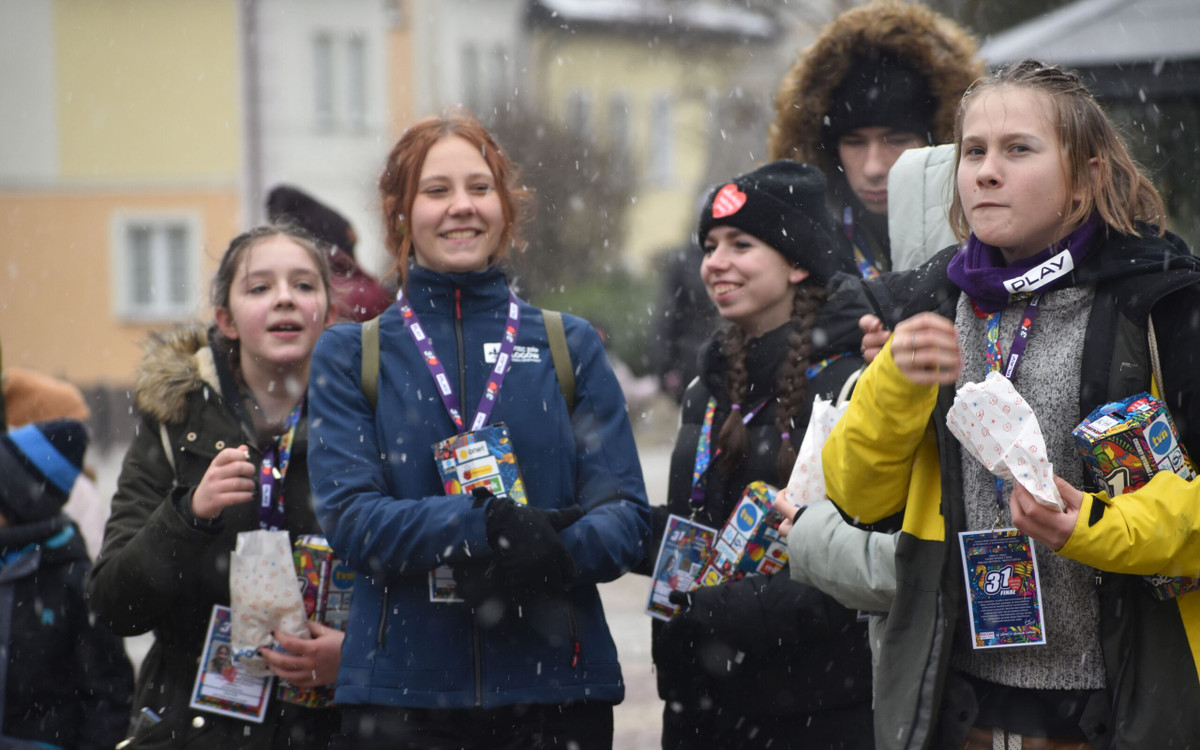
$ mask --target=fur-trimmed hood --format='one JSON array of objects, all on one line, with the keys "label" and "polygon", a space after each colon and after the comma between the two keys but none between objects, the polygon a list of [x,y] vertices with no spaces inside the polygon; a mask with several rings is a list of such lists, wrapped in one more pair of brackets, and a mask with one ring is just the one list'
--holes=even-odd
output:
[{"label": "fur-trimmed hood", "polygon": [[205,324],[194,322],[178,326],[150,335],[143,344],[144,356],[138,367],[135,387],[137,408],[164,423],[182,422],[187,416],[187,397],[190,392],[207,385],[219,393],[220,385]]},{"label": "fur-trimmed hood", "polygon": [[796,62],[783,78],[775,97],[776,117],[769,127],[769,151],[771,160],[785,158],[816,164],[831,178],[837,174],[837,155],[822,148],[822,130],[832,95],[848,73],[854,58],[875,47],[890,51],[927,77],[936,103],[934,118],[934,139],[940,143],[951,142],[957,106],[965,89],[985,71],[974,40],[965,30],[923,5],[899,0],[877,0],[847,11],[825,27],[813,44],[799,52]]}]

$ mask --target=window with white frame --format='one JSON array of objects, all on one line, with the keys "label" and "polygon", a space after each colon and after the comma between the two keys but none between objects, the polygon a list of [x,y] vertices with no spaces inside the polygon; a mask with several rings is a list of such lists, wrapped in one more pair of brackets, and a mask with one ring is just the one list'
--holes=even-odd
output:
[{"label": "window with white frame", "polygon": [[674,164],[674,150],[672,112],[672,100],[669,94],[659,94],[651,102],[647,160],[647,175],[651,183],[660,186],[668,185],[673,178]]},{"label": "window with white frame", "polygon": [[368,84],[368,44],[365,34],[358,32],[335,32],[323,30],[313,34],[311,45],[312,55],[312,84],[314,121],[319,130],[329,131],[341,128],[359,131],[366,129],[369,107]]},{"label": "window with white frame", "polygon": [[629,99],[624,93],[613,93],[609,100],[608,125],[608,138],[615,157],[622,158],[628,157],[631,151],[632,141]]},{"label": "window with white frame", "polygon": [[192,213],[122,213],[114,216],[112,224],[112,261],[115,310],[119,318],[132,321],[154,321],[187,319],[194,316],[199,299],[200,235],[200,218]]},{"label": "window with white frame", "polygon": [[564,122],[570,132],[580,136],[591,136],[591,97],[586,91],[574,90],[567,95]]},{"label": "window with white frame", "polygon": [[463,95],[463,100],[467,107],[477,111],[481,108],[481,100],[480,65],[478,49],[474,43],[466,42],[460,49]]},{"label": "window with white frame", "polygon": [[314,115],[317,126],[324,129],[332,128],[335,116],[334,85],[334,60],[332,35],[325,33],[319,33],[313,39],[313,91]]}]

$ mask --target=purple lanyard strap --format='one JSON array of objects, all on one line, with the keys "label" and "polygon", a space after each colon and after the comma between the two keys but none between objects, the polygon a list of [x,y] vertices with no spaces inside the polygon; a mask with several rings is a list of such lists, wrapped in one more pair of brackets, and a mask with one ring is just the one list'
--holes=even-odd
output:
[{"label": "purple lanyard strap", "polygon": [[[1024,311],[1020,325],[1014,336],[1008,358],[1004,365],[1004,375],[1011,381],[1014,377],[1026,348],[1033,323],[1037,319],[1041,294],[1035,294],[1030,299]],[[999,342],[999,331],[1001,312],[981,313],[976,307],[976,314],[986,319],[985,350],[985,358],[990,371],[1000,371],[1003,357]],[[1003,497],[1004,480],[996,476],[995,482],[997,510],[1002,510],[1004,506]]]},{"label": "purple lanyard strap", "polygon": [[303,410],[304,397],[293,408],[284,424],[284,430],[277,442],[265,451],[260,467],[258,518],[260,530],[278,530],[284,528],[286,524],[284,500],[282,488],[289,464],[296,430]]},{"label": "purple lanyard strap", "polygon": [[[468,431],[463,421],[459,399],[441,362],[437,356],[432,342],[425,332],[415,311],[404,299],[403,290],[397,293],[397,304],[407,329],[420,352],[434,380],[443,403],[459,434]],[[497,396],[509,369],[520,324],[519,301],[511,290],[509,294],[507,319],[500,350],[471,424],[469,431],[478,430],[487,424],[495,405]]]}]

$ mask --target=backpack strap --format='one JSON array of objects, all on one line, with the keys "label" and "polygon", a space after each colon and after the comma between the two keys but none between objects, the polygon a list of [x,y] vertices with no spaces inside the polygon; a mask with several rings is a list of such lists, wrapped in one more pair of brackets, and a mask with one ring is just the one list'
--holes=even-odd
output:
[{"label": "backpack strap", "polygon": [[[569,349],[567,343],[561,313],[549,310],[542,310],[553,362],[560,389],[569,411],[573,412],[576,404],[575,377]],[[362,391],[374,411],[377,405],[380,362],[380,347],[379,316],[363,323],[361,327],[362,359],[360,381]]]},{"label": "backpack strap", "polygon": [[373,411],[376,410],[380,361],[380,338],[379,327],[380,317],[378,316],[363,323],[361,327],[362,356],[360,382],[361,389]]},{"label": "backpack strap", "polygon": [[560,389],[569,412],[573,413],[576,405],[576,386],[574,369],[566,339],[564,326],[561,313],[553,310],[542,310],[552,359]]}]

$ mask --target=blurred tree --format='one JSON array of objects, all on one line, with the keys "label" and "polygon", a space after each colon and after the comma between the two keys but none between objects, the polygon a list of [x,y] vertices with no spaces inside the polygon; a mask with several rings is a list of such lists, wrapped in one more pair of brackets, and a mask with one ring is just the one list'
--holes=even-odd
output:
[{"label": "blurred tree", "polygon": [[534,194],[535,214],[525,227],[526,245],[511,256],[514,278],[525,296],[534,298],[610,271],[620,264],[625,209],[630,205],[634,187],[634,172],[628,165],[628,154],[618,153],[565,124],[543,116],[526,108],[512,108],[498,113],[489,125],[520,170],[521,182]]}]

